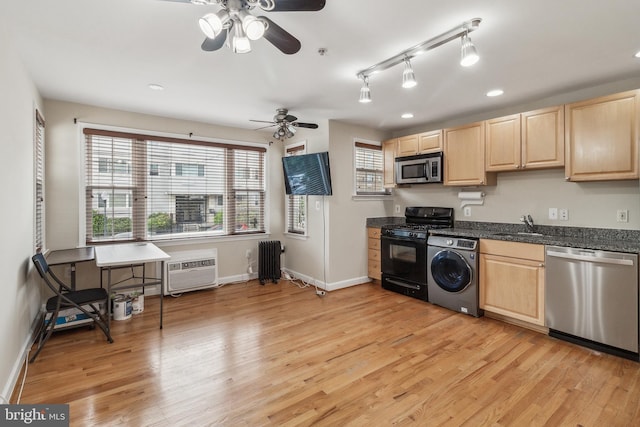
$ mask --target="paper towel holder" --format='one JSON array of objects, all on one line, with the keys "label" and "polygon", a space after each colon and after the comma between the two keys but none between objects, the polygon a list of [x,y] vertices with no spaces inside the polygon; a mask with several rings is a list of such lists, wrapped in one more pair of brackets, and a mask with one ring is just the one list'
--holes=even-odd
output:
[{"label": "paper towel holder", "polygon": [[485,193],[480,191],[472,192],[465,192],[463,191],[458,193],[458,197],[461,201],[461,209],[468,205],[483,205],[484,201]]}]

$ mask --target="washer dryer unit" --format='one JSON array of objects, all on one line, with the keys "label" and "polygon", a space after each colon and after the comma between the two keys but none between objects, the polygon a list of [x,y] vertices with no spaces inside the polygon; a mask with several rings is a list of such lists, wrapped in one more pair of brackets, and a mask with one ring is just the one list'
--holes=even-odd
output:
[{"label": "washer dryer unit", "polygon": [[427,267],[428,273],[427,288],[430,302],[452,310],[478,317],[482,316],[483,312],[479,307],[478,264],[478,240],[455,237],[434,235],[428,238]]}]

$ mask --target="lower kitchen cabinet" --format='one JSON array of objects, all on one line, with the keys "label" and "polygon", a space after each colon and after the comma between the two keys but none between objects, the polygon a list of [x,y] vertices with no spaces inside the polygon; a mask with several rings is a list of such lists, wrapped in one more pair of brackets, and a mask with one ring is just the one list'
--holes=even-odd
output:
[{"label": "lower kitchen cabinet", "polygon": [[381,279],[381,263],[380,242],[381,228],[368,227],[368,276],[372,279],[380,281]]},{"label": "lower kitchen cabinet", "polygon": [[544,245],[482,239],[480,243],[480,307],[489,313],[493,313],[511,319],[540,327],[544,326]]}]

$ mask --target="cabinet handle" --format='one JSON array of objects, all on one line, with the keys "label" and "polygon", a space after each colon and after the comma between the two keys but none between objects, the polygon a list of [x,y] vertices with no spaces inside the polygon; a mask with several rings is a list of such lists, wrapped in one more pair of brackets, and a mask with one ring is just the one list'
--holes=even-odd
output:
[{"label": "cabinet handle", "polygon": [[570,180],[570,177],[566,176],[568,177],[565,177],[565,180],[568,181]]},{"label": "cabinet handle", "polygon": [[526,165],[525,165],[520,166],[524,169],[525,167],[526,169]]},{"label": "cabinet handle", "polygon": [[544,267],[544,265],[545,264],[541,263],[540,262],[539,267]]}]

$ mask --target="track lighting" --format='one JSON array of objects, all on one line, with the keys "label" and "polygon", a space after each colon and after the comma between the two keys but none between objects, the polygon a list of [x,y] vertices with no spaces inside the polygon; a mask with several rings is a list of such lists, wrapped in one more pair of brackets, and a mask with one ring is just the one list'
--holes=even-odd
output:
[{"label": "track lighting", "polygon": [[414,72],[411,66],[409,58],[405,58],[405,67],[403,72],[402,87],[405,88],[411,88],[416,86],[417,82],[415,78]]},{"label": "track lighting", "polygon": [[362,103],[368,103],[372,101],[370,91],[370,89],[368,85],[368,77],[364,76],[362,78],[363,82],[363,86],[361,87],[360,94],[359,102]]},{"label": "track lighting", "polygon": [[475,47],[471,40],[466,33],[461,39],[461,58],[460,65],[465,67],[473,65],[478,62],[479,56]]},{"label": "track lighting", "polygon": [[479,59],[477,51],[468,34],[478,28],[482,18],[474,18],[459,25],[446,32],[403,51],[394,56],[358,72],[356,76],[364,82],[361,88],[359,102],[364,103],[371,102],[371,96],[368,84],[368,78],[373,74],[385,70],[401,63],[405,64],[403,75],[403,81],[402,86],[405,88],[413,87],[417,84],[410,60],[423,53],[445,44],[453,40],[460,38],[462,43],[460,64],[463,66],[469,66],[475,64]]}]

